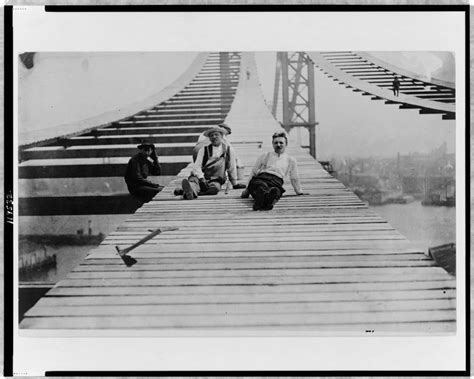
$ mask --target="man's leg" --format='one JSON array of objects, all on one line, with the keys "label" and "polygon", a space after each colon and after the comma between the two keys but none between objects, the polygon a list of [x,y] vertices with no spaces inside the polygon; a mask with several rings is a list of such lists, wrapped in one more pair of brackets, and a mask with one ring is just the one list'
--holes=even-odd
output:
[{"label": "man's leg", "polygon": [[200,188],[199,183],[199,179],[195,176],[192,175],[188,177],[188,179],[182,179],[183,197],[184,199],[191,200],[198,197],[199,190]]},{"label": "man's leg", "polygon": [[158,187],[159,188],[148,186],[141,186],[133,190],[132,195],[133,195],[138,198],[142,201],[144,202],[148,202],[152,200],[154,196],[160,192],[163,188],[162,186]]},{"label": "man's leg", "polygon": [[221,184],[218,182],[213,181],[208,183],[208,188],[207,190],[203,192],[199,192],[199,195],[203,196],[208,195],[217,195],[221,188]]},{"label": "man's leg", "polygon": [[249,193],[251,194],[255,201],[253,207],[254,210],[261,210],[264,206],[265,195],[267,194],[270,188],[267,182],[258,177],[254,178],[250,182],[248,186]]},{"label": "man's leg", "polygon": [[269,191],[265,196],[263,209],[265,210],[269,210],[273,209],[274,204],[278,201],[282,194],[279,188],[275,187],[271,187]]}]

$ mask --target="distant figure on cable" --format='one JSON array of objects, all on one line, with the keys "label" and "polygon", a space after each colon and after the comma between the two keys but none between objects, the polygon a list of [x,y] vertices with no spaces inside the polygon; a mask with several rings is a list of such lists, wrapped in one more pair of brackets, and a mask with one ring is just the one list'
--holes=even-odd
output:
[{"label": "distant figure on cable", "polygon": [[393,91],[394,95],[398,97],[399,95],[400,82],[397,76],[396,75],[393,81]]},{"label": "distant figure on cable", "polygon": [[143,142],[137,146],[139,151],[128,162],[125,175],[125,179],[129,192],[134,196],[144,202],[149,202],[158,193],[163,189],[163,186],[152,182],[146,179],[150,175],[160,175],[161,170],[154,144],[152,143]]},{"label": "distant figure on cable", "polygon": [[182,194],[184,199],[189,200],[195,199],[199,196],[211,195],[215,195],[220,191],[221,187],[227,180],[226,173],[227,173],[234,189],[245,188],[245,185],[237,183],[237,179],[235,161],[235,155],[231,146],[227,143],[223,142],[223,138],[226,133],[226,129],[219,127],[212,127],[204,132],[205,137],[209,137],[210,143],[201,147],[198,152],[189,177],[182,180],[182,188],[174,190],[175,195]]},{"label": "distant figure on cable", "polygon": [[250,194],[254,199],[253,210],[271,210],[276,202],[277,202],[285,191],[283,187],[284,179],[288,174],[292,185],[297,195],[303,195],[297,170],[297,164],[296,159],[290,156],[285,151],[289,140],[285,132],[276,132],[272,137],[273,152],[268,152],[261,155],[257,160],[250,174],[249,181],[246,189],[242,192],[241,197],[246,199]]}]

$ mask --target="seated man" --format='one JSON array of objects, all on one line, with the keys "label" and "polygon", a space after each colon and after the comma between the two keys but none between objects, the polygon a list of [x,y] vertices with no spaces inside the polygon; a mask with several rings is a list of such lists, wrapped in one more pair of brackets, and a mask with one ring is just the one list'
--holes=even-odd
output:
[{"label": "seated man", "polygon": [[163,189],[163,186],[153,183],[146,179],[150,174],[155,175],[159,175],[161,171],[156,153],[154,144],[144,142],[137,146],[139,152],[132,157],[128,162],[124,178],[130,193],[144,202],[149,202],[158,193]]},{"label": "seated man", "polygon": [[182,184],[183,198],[189,200],[195,199],[200,195],[216,195],[219,191],[221,187],[226,181],[226,171],[234,189],[245,188],[245,186],[237,183],[236,169],[235,164],[235,156],[232,148],[227,144],[223,143],[223,137],[225,133],[225,129],[218,127],[214,127],[207,130],[204,135],[209,138],[211,143],[204,146],[199,150],[190,175],[188,179],[183,179]]},{"label": "seated man", "polygon": [[272,141],[274,152],[268,152],[261,155],[258,159],[250,174],[249,181],[247,189],[243,191],[241,197],[246,198],[251,194],[255,201],[253,207],[254,210],[272,210],[274,205],[285,191],[282,186],[284,181],[284,177],[288,175],[290,176],[291,183],[297,195],[303,195],[300,184],[297,168],[296,159],[288,155],[285,151],[288,141],[286,133],[282,132],[273,134]]},{"label": "seated man", "polygon": [[[195,162],[199,151],[203,146],[210,144],[210,139],[205,135],[204,131],[199,137],[197,143],[193,149],[193,162]],[[232,148],[232,146],[228,139],[228,137],[232,132],[231,128],[225,123],[222,123],[217,126],[225,130],[222,142]],[[235,164],[237,171],[237,175],[238,179],[243,179],[239,176],[240,174],[240,169],[242,169],[241,163],[234,150]]]}]

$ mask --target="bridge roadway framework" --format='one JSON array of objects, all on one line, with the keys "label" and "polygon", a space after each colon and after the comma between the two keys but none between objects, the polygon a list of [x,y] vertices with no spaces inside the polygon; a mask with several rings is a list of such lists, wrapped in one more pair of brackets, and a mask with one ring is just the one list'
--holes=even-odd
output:
[{"label": "bridge roadway framework", "polygon": [[[21,329],[138,329],[153,330],[200,329],[340,331],[362,334],[371,329],[377,333],[453,333],[456,327],[456,297],[455,280],[384,220],[329,174],[305,150],[291,143],[287,151],[297,158],[303,189],[310,195],[295,197],[291,185],[272,211],[252,211],[252,199],[241,199],[237,190],[221,191],[217,196],[185,201],[172,195],[172,191],[189,173],[189,165],[151,202],[143,206],[111,234],[28,312],[20,325]],[[282,129],[269,112],[260,91],[255,64],[251,54],[243,54],[241,72],[251,71],[251,76],[242,75],[234,102],[226,121],[234,130],[231,141],[246,168],[246,176],[258,156],[271,148],[271,133]],[[123,248],[131,245],[158,227],[179,227],[177,231],[163,233],[129,253],[139,262],[128,269],[116,254],[115,245]]]}]

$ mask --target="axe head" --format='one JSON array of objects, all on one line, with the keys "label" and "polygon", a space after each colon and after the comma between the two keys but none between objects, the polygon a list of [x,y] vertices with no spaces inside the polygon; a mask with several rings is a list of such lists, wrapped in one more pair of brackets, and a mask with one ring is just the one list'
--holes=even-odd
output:
[{"label": "axe head", "polygon": [[137,260],[130,256],[126,255],[121,255],[123,256],[120,256],[122,260],[128,268],[132,266],[136,263],[137,263]]},{"label": "axe head", "polygon": [[137,263],[137,260],[132,257],[127,255],[120,250],[118,246],[116,246],[116,249],[118,254],[127,267],[130,267]]}]

